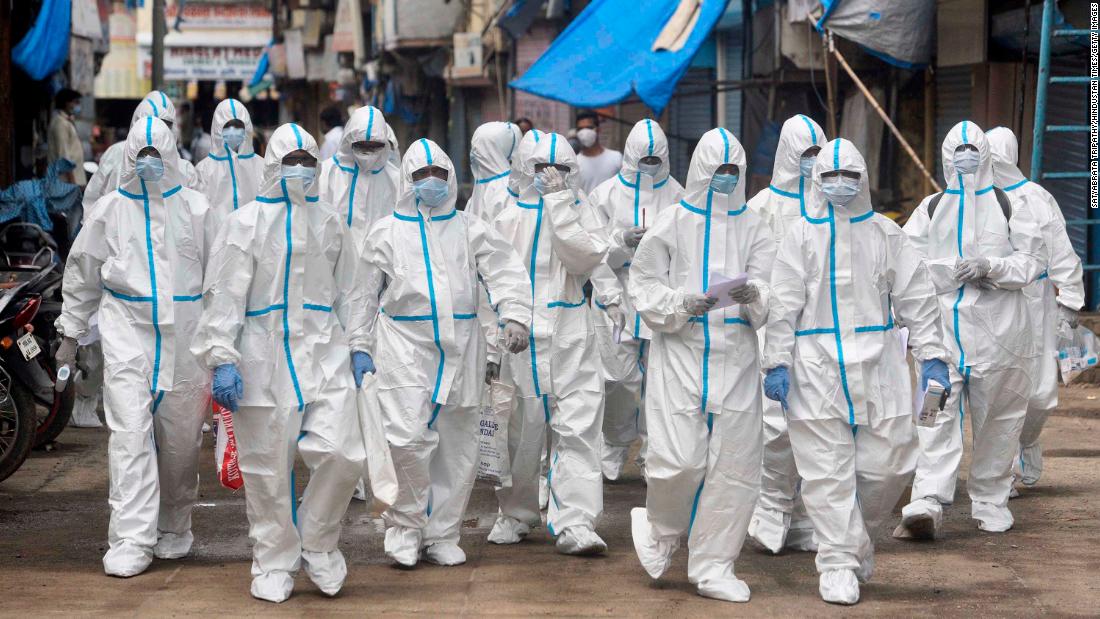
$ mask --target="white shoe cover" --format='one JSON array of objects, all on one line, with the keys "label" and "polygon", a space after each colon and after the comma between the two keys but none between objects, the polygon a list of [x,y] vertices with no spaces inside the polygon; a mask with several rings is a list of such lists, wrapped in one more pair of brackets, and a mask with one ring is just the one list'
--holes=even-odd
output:
[{"label": "white shoe cover", "polygon": [[784,548],[790,525],[791,515],[777,510],[758,507],[754,511],[748,529],[748,535],[758,543],[773,554],[778,554]]},{"label": "white shoe cover", "polygon": [[530,527],[516,519],[505,515],[498,515],[493,527],[487,539],[490,543],[506,545],[520,543],[530,532]]},{"label": "white shoe cover", "polygon": [[818,550],[818,545],[814,537],[814,530],[811,523],[807,522],[805,526],[792,526],[787,533],[785,548],[796,551],[803,552],[811,552],[816,553]]},{"label": "white shoe cover", "polygon": [[364,478],[360,478],[353,493],[352,499],[360,501],[367,501],[368,499]]},{"label": "white shoe cover", "polygon": [[931,540],[935,539],[942,524],[943,512],[942,507],[936,499],[929,497],[926,497],[912,501],[902,509],[902,522],[893,533],[894,537],[900,539]]},{"label": "white shoe cover", "polygon": [[1040,480],[1043,469],[1042,449],[1040,443],[1037,442],[1030,446],[1021,448],[1019,462],[1021,470],[1021,480],[1024,485],[1034,485]]},{"label": "white shoe cover", "polygon": [[345,558],[339,550],[328,552],[315,552],[302,550],[302,565],[309,578],[324,594],[331,597],[337,595],[341,589],[347,576],[347,568]]},{"label": "white shoe cover", "polygon": [[1014,486],[1014,487],[1011,488],[1009,495],[1009,499],[1012,499],[1020,497],[1020,493],[1019,489]]},{"label": "white shoe cover", "polygon": [[852,605],[858,603],[860,593],[858,580],[853,570],[835,569],[826,571],[819,576],[819,592],[824,602],[846,605]]},{"label": "white shoe cover", "polygon": [[640,563],[647,573],[654,579],[660,578],[670,565],[672,556],[679,547],[679,539],[675,538],[668,540],[658,540],[654,538],[646,510],[643,506],[631,509],[631,528],[634,547]]},{"label": "white shoe cover", "polygon": [[615,481],[620,478],[628,456],[629,446],[616,446],[605,443],[602,445],[601,462],[601,467],[604,478],[610,481]]},{"label": "white shoe cover", "polygon": [[153,552],[156,558],[169,560],[182,558],[188,555],[192,546],[194,538],[192,532],[189,530],[182,534],[167,532],[162,532],[153,550]]},{"label": "white shoe cover", "polygon": [[99,418],[97,410],[99,402],[99,394],[91,397],[76,397],[68,425],[72,427],[87,428],[99,428],[103,425]]},{"label": "white shoe cover", "polygon": [[548,508],[550,493],[548,481],[546,475],[541,475],[539,483],[539,504],[540,510],[545,510]]},{"label": "white shoe cover", "polygon": [[424,558],[431,563],[442,566],[457,566],[465,563],[467,559],[465,552],[456,544],[445,542],[432,544],[425,549],[424,554]]},{"label": "white shoe cover", "polygon": [[580,525],[568,527],[560,533],[556,541],[556,548],[559,553],[568,555],[581,556],[589,556],[603,554],[607,549],[607,544],[596,534],[594,530],[586,526]]},{"label": "white shoe cover", "polygon": [[138,575],[145,571],[151,563],[153,558],[152,549],[140,546],[130,542],[123,541],[119,545],[109,549],[102,559],[104,571],[107,575],[112,576],[126,578]]},{"label": "white shoe cover", "polygon": [[276,603],[280,603],[288,599],[293,592],[294,578],[290,573],[283,571],[272,571],[253,578],[251,585],[250,592],[253,597],[260,600]]},{"label": "white shoe cover", "polygon": [[418,563],[421,540],[421,531],[405,527],[395,526],[387,529],[384,541],[384,551],[398,566],[410,568]]},{"label": "white shoe cover", "polygon": [[749,602],[751,595],[749,587],[745,582],[737,578],[725,578],[700,582],[697,586],[697,591],[700,596],[723,601],[734,602]]},{"label": "white shoe cover", "polygon": [[1005,532],[1012,528],[1014,521],[1011,511],[1005,506],[1000,506],[990,503],[974,501],[971,507],[972,517],[979,521],[979,529],[989,532]]}]

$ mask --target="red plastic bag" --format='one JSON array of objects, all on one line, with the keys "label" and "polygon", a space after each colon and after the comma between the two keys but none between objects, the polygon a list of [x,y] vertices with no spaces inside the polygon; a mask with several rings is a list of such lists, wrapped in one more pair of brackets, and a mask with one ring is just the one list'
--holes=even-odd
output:
[{"label": "red plastic bag", "polygon": [[218,479],[223,487],[233,490],[239,490],[243,485],[243,481],[238,464],[238,453],[232,419],[232,413],[215,402],[212,402],[216,431],[215,459]]}]

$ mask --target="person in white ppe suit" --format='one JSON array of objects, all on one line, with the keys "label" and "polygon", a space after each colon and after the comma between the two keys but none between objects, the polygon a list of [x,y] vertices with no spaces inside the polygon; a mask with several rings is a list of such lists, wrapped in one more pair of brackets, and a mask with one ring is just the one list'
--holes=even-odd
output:
[{"label": "person in white ppe suit", "polygon": [[1066,230],[1064,217],[1054,197],[1040,185],[1027,180],[1017,167],[1018,153],[1018,140],[1009,128],[999,127],[986,132],[993,164],[994,184],[1008,194],[1013,204],[1024,200],[1030,205],[1042,234],[1046,269],[1037,281],[1024,289],[1034,326],[1035,344],[1039,354],[1037,368],[1033,374],[1034,390],[1030,398],[1019,442],[1019,458],[1013,461],[1019,469],[1019,477],[1024,485],[1033,485],[1039,481],[1042,471],[1042,452],[1039,437],[1046,420],[1058,404],[1058,366],[1057,357],[1060,340],[1070,339],[1078,321],[1078,313],[1085,302],[1081,260],[1074,250]]},{"label": "person in white ppe suit", "polygon": [[470,160],[474,181],[473,190],[464,210],[491,224],[500,210],[508,201],[508,188],[513,166],[512,162],[523,137],[517,125],[510,122],[493,121],[480,126],[475,130],[471,139]]},{"label": "person in white ppe suit", "polygon": [[397,187],[393,182],[393,167],[389,162],[390,145],[388,141],[387,123],[379,110],[371,106],[365,106],[357,109],[346,123],[337,154],[322,162],[319,181],[321,199],[334,207],[351,230],[357,249],[362,250],[368,233],[375,222],[391,214],[395,203]]},{"label": "person in white ppe suit", "polygon": [[443,566],[464,564],[466,556],[459,546],[461,523],[477,474],[480,402],[484,385],[485,345],[476,317],[482,281],[493,299],[502,327],[503,346],[514,354],[526,348],[531,313],[527,274],[518,256],[502,237],[477,217],[456,210],[457,182],[452,161],[435,143],[423,138],[412,144],[402,163],[402,183],[396,209],[372,228],[362,257],[368,315],[372,317],[373,357],[377,362],[376,388],[399,482],[398,500],[382,515],[387,525],[385,551],[399,566],[415,566],[422,549],[426,560]]},{"label": "person in white ppe suit", "polygon": [[[764,445],[760,496],[747,534],[772,553],[780,553],[784,547],[815,552],[816,548],[812,540],[813,528],[798,492],[799,481],[784,413],[780,405],[769,399],[764,399],[763,426]],[[789,228],[806,215],[813,183],[812,170],[822,146],[828,141],[821,127],[806,115],[798,114],[785,121],[781,129],[773,166],[773,173],[770,184],[749,200],[748,206],[768,223],[778,249]],[[766,329],[759,329],[758,334],[763,347]]]},{"label": "person in white ppe suit", "polygon": [[582,288],[593,270],[602,263],[608,248],[607,235],[594,208],[577,187],[577,158],[563,135],[543,133],[522,164],[525,174],[534,180],[494,221],[494,227],[517,250],[528,271],[532,309],[530,355],[507,356],[504,360],[517,388],[517,404],[508,427],[513,486],[497,490],[500,512],[488,539],[497,544],[519,543],[541,520],[538,499],[540,456],[545,447],[546,428],[552,430],[552,451],[548,475],[549,503],[546,525],[560,553],[584,555],[605,552],[607,544],[595,533],[595,524],[602,510],[602,478],[599,467],[599,443],[603,392],[598,353],[593,337],[589,307]]},{"label": "person in white ppe suit", "polygon": [[[370,368],[362,286],[357,280],[358,259],[349,228],[331,206],[320,201],[314,174],[318,149],[313,137],[293,123],[275,130],[267,147],[262,184],[256,199],[229,215],[217,239],[204,282],[205,307],[192,350],[214,374],[213,397],[233,414],[253,550],[251,595],[278,603],[289,597],[300,565],[324,594],[336,595],[348,572],[338,545],[343,517],[365,461],[355,399],[355,385]],[[293,470],[296,454],[310,470],[310,479],[299,504]]]},{"label": "person in white ppe suit", "polygon": [[[612,270],[620,288],[626,288],[629,268],[637,246],[649,225],[656,222],[659,213],[666,207],[677,204],[683,195],[683,187],[670,174],[668,142],[659,124],[652,119],[643,119],[635,124],[625,140],[622,168],[616,176],[600,184],[588,198],[598,209],[612,239],[606,264]],[[604,476],[611,481],[620,478],[631,444],[641,436],[644,444],[639,454],[639,463],[644,462],[645,420],[642,416],[647,349],[652,332],[636,312],[626,294],[620,308],[624,323],[621,337],[615,341],[617,311],[595,312],[596,333],[605,375],[605,405],[601,465]],[[598,280],[593,280],[599,294]]]},{"label": "person in white ppe suit", "polygon": [[[73,415],[74,425],[85,427],[99,427],[97,412],[102,388],[102,354],[100,347],[97,317],[92,315],[90,332],[80,339],[80,366],[82,370],[75,379],[76,393]],[[82,197],[82,205],[85,219],[100,198],[117,190],[120,186],[122,173],[125,168],[125,150],[127,141],[123,140],[110,146],[101,156],[97,170],[88,181]],[[176,118],[175,108],[170,98],[161,91],[151,91],[138,105],[132,115],[131,128],[144,118],[151,117],[160,118],[172,132]],[[198,177],[194,167],[190,162],[176,156],[174,160],[179,173],[173,173],[185,188],[197,188]]]},{"label": "person in white ppe suit", "polygon": [[[89,180],[82,198],[82,202],[85,212],[89,211],[99,198],[116,190],[120,186],[121,174],[125,167],[125,141],[115,143],[106,149],[100,158],[97,170]],[[131,128],[140,120],[151,116],[161,120],[174,132],[176,120],[176,111],[173,102],[164,92],[155,90],[148,93],[134,110],[131,121]],[[193,163],[176,156],[178,174],[182,187],[197,188],[200,181]]]},{"label": "person in white ppe suit", "polygon": [[816,533],[819,593],[826,602],[848,604],[859,602],[859,581],[868,582],[873,572],[873,541],[878,529],[897,503],[914,468],[916,455],[911,388],[906,354],[896,331],[900,324],[908,327],[912,355],[922,362],[922,388],[930,379],[949,387],[942,329],[930,274],[919,252],[892,220],[872,210],[867,167],[861,154],[848,140],[836,139],[824,145],[816,160],[807,216],[790,226],[777,255],[770,282],[774,301],[767,327],[765,392],[786,410],[792,450],[802,479],[801,493]]},{"label": "person in white ppe suit", "polygon": [[72,364],[78,339],[87,334],[92,317],[98,312],[104,362],[104,406],[110,434],[108,439],[110,520],[108,528],[109,548],[102,561],[106,574],[128,578],[146,570],[153,556],[170,560],[188,555],[192,543],[191,512],[198,490],[198,461],[210,376],[187,349],[201,314],[202,274],[215,230],[206,198],[182,186],[172,130],[151,115],[134,124],[127,137],[118,189],[100,198],[89,212],[68,256],[63,283],[63,310],[55,325],[64,339],[57,354],[58,367]]},{"label": "person in white ppe suit", "polygon": [[[665,207],[642,238],[630,266],[629,297],[653,333],[645,408],[649,441],[646,464],[647,491],[645,507],[631,510],[632,537],[639,560],[651,577],[658,578],[666,571],[684,533],[688,536],[688,579],[704,597],[734,602],[748,602],[751,590],[734,572],[758,492],[761,461],[761,400],[758,343],[755,330],[767,320],[770,297],[767,281],[776,249],[766,224],[746,207],[743,180],[746,164],[744,149],[730,132],[718,127],[703,135],[692,156],[683,201]],[[720,278],[730,279],[745,273],[748,281],[724,294],[724,307],[716,308],[719,297],[706,294]]]},{"label": "person in white ppe suit", "polygon": [[214,112],[210,131],[212,147],[209,155],[197,164],[196,169],[199,181],[197,189],[206,196],[219,219],[223,220],[232,212],[254,200],[260,185],[264,165],[262,159],[253,150],[253,127],[249,112],[243,103],[234,99],[227,99],[220,102]]},{"label": "person in white ppe suit", "polygon": [[941,154],[947,189],[922,201],[903,228],[927,262],[938,297],[951,358],[951,395],[934,426],[917,428],[921,447],[911,497],[895,537],[933,539],[942,522],[942,506],[953,503],[957,476],[963,452],[962,424],[968,416],[973,430],[973,450],[967,488],[971,501],[971,513],[983,531],[1000,532],[1010,529],[1014,521],[1007,504],[1012,485],[1012,466],[1034,382],[1032,375],[1037,357],[1028,302],[1021,289],[1036,281],[1044,267],[1043,238],[1030,201],[1011,201],[995,186],[989,144],[981,128],[968,120],[955,125],[944,139]]}]

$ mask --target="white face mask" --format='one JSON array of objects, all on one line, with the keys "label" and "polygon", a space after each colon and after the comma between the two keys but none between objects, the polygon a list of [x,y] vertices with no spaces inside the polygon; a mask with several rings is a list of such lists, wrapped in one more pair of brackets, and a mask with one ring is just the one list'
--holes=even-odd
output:
[{"label": "white face mask", "polygon": [[301,164],[292,165],[282,164],[281,171],[281,175],[289,184],[298,184],[294,181],[300,182],[304,190],[308,190],[313,183],[316,173],[316,167],[307,167]]},{"label": "white face mask", "polygon": [[661,163],[639,163],[638,168],[641,173],[647,175],[651,177],[655,177],[659,172],[661,168]]},{"label": "white face mask", "polygon": [[980,159],[980,154],[976,151],[968,149],[964,149],[956,152],[954,156],[954,165],[957,172],[966,175],[973,174],[978,170]]},{"label": "white face mask", "polygon": [[380,149],[375,151],[367,153],[363,153],[353,150],[353,155],[361,170],[374,170],[378,168],[383,159],[385,153],[385,149]]},{"label": "white face mask", "polygon": [[245,129],[242,127],[225,127],[222,131],[222,138],[225,144],[234,152],[238,151],[245,138]]},{"label": "white face mask", "polygon": [[578,140],[584,148],[589,148],[595,144],[598,136],[596,130],[589,128],[582,128],[577,131],[577,138]]}]

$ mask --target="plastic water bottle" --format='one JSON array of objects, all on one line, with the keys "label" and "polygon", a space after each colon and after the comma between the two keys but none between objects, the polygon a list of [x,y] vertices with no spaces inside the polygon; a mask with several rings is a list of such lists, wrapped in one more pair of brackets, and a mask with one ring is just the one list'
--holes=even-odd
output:
[{"label": "plastic water bottle", "polygon": [[57,371],[57,376],[55,382],[55,391],[59,392],[63,392],[67,387],[68,382],[71,376],[71,369],[69,365],[61,366]]}]

